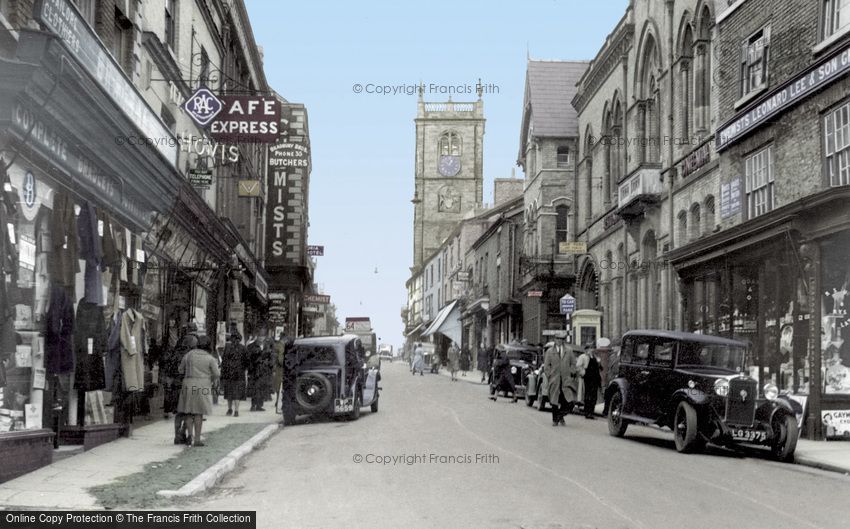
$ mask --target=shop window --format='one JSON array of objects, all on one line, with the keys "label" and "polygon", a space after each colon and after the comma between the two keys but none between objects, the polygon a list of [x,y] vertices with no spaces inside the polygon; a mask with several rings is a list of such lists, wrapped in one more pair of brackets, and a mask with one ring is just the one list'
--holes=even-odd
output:
[{"label": "shop window", "polygon": [[770,27],[766,27],[757,32],[743,42],[741,53],[741,83],[740,96],[744,97],[766,87],[768,76],[768,64],[770,37]]},{"label": "shop window", "polygon": [[825,40],[835,34],[846,28],[850,25],[850,0],[821,0],[822,7],[821,16],[822,20],[821,29],[821,40]]},{"label": "shop window", "polygon": [[824,120],[824,126],[826,167],[830,186],[850,185],[850,103],[845,103],[838,108],[828,113]]},{"label": "shop window", "polygon": [[845,233],[829,238],[822,244],[822,283],[823,289],[820,297],[822,320],[822,341],[821,345],[823,393],[830,394],[850,395],[850,314],[850,299],[847,294],[850,286],[850,234]]},{"label": "shop window", "polygon": [[746,178],[745,189],[747,200],[749,218],[753,218],[768,212],[774,208],[774,178],[772,160],[772,147],[768,147],[746,158]]}]

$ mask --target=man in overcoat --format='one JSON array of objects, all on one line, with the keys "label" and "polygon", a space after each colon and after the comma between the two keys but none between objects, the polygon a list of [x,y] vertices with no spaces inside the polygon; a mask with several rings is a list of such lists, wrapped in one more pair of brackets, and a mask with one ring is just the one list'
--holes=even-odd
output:
[{"label": "man in overcoat", "polygon": [[567,346],[563,338],[557,338],[553,346],[546,350],[544,361],[544,368],[548,381],[548,396],[552,410],[553,426],[565,425],[564,417],[571,411],[577,399],[577,371],[576,360],[572,350]]}]

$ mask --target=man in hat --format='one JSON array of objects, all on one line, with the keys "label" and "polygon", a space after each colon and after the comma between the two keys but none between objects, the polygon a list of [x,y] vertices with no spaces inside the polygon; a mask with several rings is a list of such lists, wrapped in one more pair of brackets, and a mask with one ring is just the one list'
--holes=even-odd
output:
[{"label": "man in hat", "polygon": [[565,416],[570,413],[577,399],[577,370],[575,357],[571,349],[567,346],[564,335],[555,338],[554,344],[546,351],[544,359],[544,368],[548,381],[548,396],[552,410],[553,426],[565,425]]}]

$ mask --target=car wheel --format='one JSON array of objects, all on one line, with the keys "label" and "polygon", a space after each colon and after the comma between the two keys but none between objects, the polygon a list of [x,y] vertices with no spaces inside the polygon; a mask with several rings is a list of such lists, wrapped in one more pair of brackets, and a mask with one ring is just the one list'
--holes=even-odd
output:
[{"label": "car wheel", "polygon": [[353,408],[349,415],[349,420],[358,420],[361,414],[362,398],[360,395],[360,389],[355,387],[355,395],[353,404]]},{"label": "car wheel", "polygon": [[621,393],[618,391],[610,398],[609,409],[609,413],[607,418],[609,434],[616,437],[622,437],[624,436],[629,423],[622,417],[623,411],[623,398]]},{"label": "car wheel", "polygon": [[797,422],[794,416],[788,415],[783,415],[782,417],[774,419],[772,425],[774,436],[774,440],[771,449],[773,457],[779,461],[788,462],[792,462],[799,435]]},{"label": "car wheel", "polygon": [[370,408],[372,413],[377,413],[379,410],[379,398],[375,398],[377,399],[372,403]]},{"label": "car wheel", "polygon": [[677,407],[674,424],[674,433],[676,449],[682,453],[689,453],[697,451],[704,447],[705,443],[700,436],[698,429],[698,416],[696,411],[692,405],[685,401],[681,401]]},{"label": "car wheel", "polygon": [[333,384],[327,376],[321,373],[306,373],[297,378],[295,396],[298,404],[302,409],[309,413],[321,411],[327,408],[333,397]]}]

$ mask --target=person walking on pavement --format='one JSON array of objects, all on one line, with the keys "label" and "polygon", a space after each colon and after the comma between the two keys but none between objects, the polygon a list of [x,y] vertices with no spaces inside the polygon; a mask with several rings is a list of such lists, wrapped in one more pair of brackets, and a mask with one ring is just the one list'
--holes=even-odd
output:
[{"label": "person walking on pavement", "polygon": [[[497,354],[497,358],[494,359],[493,364],[491,389],[491,393],[489,398],[495,402],[500,391],[504,393],[506,398],[512,398],[512,402],[517,402],[518,398],[516,392],[516,387],[514,381],[514,377],[511,371],[511,367],[510,360],[506,352],[503,354]],[[507,397],[509,393],[512,397]]]},{"label": "person walking on pavement", "polygon": [[193,435],[189,433],[187,443],[195,447],[204,446],[201,436],[204,415],[212,414],[212,387],[219,380],[220,372],[217,359],[210,353],[210,339],[202,335],[198,340],[197,348],[190,350],[184,357],[180,364],[179,371],[184,377],[178,405],[178,411],[183,414],[193,427]]},{"label": "person walking on pavement", "polygon": [[421,343],[417,342],[414,347],[412,374],[415,375],[417,370],[421,376],[424,376],[424,351]]},{"label": "person walking on pavement", "polygon": [[596,355],[595,349],[591,346],[587,346],[577,362],[578,373],[581,378],[583,394],[579,397],[583,400],[584,413],[586,419],[595,419],[594,411],[601,382],[601,365]]},{"label": "person walking on pavement", "polygon": [[459,369],[460,351],[456,343],[452,341],[452,343],[448,350],[447,355],[448,365],[451,376],[451,381],[457,381],[457,373]]},{"label": "person walking on pavement", "polygon": [[478,359],[478,368],[481,373],[481,383],[483,384],[487,379],[489,371],[490,373],[491,362],[490,349],[484,347],[483,342],[479,348]]},{"label": "person walking on pavement", "polygon": [[235,328],[233,328],[223,352],[221,366],[221,384],[228,407],[226,415],[238,417],[240,401],[245,399],[247,395],[246,388],[246,378],[248,363],[245,346],[241,344],[241,336]]},{"label": "person walking on pavement", "polygon": [[273,371],[273,357],[267,342],[265,329],[261,329],[259,335],[247,348],[249,359],[248,382],[248,393],[251,400],[251,407],[250,411],[266,411],[263,407],[264,402],[268,399],[271,392],[272,377]]},{"label": "person walking on pavement", "polygon": [[[169,399],[166,409],[174,412],[174,444],[186,444],[190,439],[187,431],[191,427],[186,421],[186,417],[179,409],[179,400],[182,393],[182,389],[184,376],[180,369],[183,359],[188,352],[198,347],[198,338],[194,331],[190,328],[184,336],[177,347],[169,353],[169,377],[170,391],[166,394],[166,398]],[[173,369],[170,367],[173,363]]]},{"label": "person walking on pavement", "polygon": [[552,409],[553,426],[566,425],[564,417],[570,413],[577,398],[577,373],[576,360],[573,353],[565,344],[563,338],[556,340],[555,344],[546,351],[544,359],[544,368],[548,381],[548,395]]},{"label": "person walking on pavement", "polygon": [[471,356],[470,351],[468,346],[464,346],[461,350],[460,363],[461,376],[466,377],[468,372],[471,368]]}]

